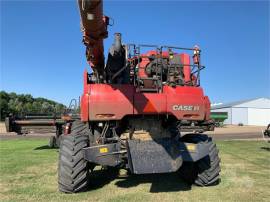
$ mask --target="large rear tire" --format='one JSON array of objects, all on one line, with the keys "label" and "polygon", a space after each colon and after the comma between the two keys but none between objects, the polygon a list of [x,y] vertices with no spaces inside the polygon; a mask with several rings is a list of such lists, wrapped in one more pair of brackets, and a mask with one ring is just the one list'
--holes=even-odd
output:
[{"label": "large rear tire", "polygon": [[71,128],[71,132],[68,136],[63,136],[60,145],[59,157],[58,170],[58,187],[61,192],[69,193],[73,193],[81,191],[87,188],[89,179],[89,164],[84,158],[83,148],[89,146],[89,142],[88,129],[86,125],[80,121],[74,121]]},{"label": "large rear tire", "polygon": [[55,136],[51,136],[49,140],[49,142],[48,146],[51,148],[55,148],[56,146],[56,140]]},{"label": "large rear tire", "polygon": [[209,155],[194,163],[188,162],[184,162],[182,166],[179,171],[182,178],[186,181],[191,184],[194,183],[195,185],[202,186],[210,186],[219,184],[220,180],[220,178],[219,174],[221,170],[220,167],[220,159],[218,155],[218,150],[215,143],[212,140],[212,138],[202,134],[192,134],[182,137],[182,141],[192,143],[196,143],[203,142],[208,145],[209,151]]}]

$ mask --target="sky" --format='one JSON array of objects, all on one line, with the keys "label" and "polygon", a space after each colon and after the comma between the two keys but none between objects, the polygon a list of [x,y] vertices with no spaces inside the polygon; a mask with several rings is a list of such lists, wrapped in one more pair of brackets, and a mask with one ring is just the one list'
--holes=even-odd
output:
[{"label": "sky", "polygon": [[[201,85],[212,102],[227,102],[260,97],[270,97],[270,64],[269,57],[270,42],[269,1],[125,1],[104,1],[104,14],[114,19],[114,25],[109,28],[109,37],[104,42],[106,54],[113,41],[114,32],[120,32],[124,43],[169,45],[185,47],[191,47],[198,44],[202,50],[202,62],[206,67],[201,73]],[[84,45],[81,43],[82,37],[80,30],[80,20],[76,1],[1,1],[1,61],[0,89],[8,92],[25,93],[31,94],[35,97],[45,97],[66,104],[73,98],[77,98],[82,94],[83,81],[82,77],[84,69],[89,67],[86,62]]]}]

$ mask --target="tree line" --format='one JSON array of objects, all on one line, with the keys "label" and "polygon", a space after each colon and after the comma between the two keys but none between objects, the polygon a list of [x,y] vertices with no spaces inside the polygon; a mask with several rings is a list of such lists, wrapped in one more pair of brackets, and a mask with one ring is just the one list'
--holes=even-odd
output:
[{"label": "tree line", "polygon": [[11,114],[15,116],[22,116],[28,114],[48,114],[55,115],[53,114],[59,115],[63,113],[66,108],[66,106],[60,103],[47,99],[39,97],[40,98],[33,98],[32,95],[28,94],[17,94],[13,92],[9,93],[8,93],[4,91],[0,91],[0,101],[1,113],[0,117],[3,121],[7,115],[8,116]]}]

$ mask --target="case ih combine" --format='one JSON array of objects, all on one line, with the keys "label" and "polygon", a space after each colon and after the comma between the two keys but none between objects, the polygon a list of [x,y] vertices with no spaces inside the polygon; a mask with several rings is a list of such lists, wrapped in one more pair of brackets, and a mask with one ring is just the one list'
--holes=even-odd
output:
[{"label": "case ih combine", "polygon": [[106,65],[104,61],[104,55],[103,40],[108,36],[107,27],[109,23],[109,18],[103,15],[103,1],[96,1],[78,0],[83,36],[83,41],[86,47],[86,58],[92,69],[92,73],[84,72],[84,81],[83,94],[81,100],[81,119],[66,125],[64,135],[60,145],[58,175],[59,190],[68,193],[81,191],[87,187],[90,175],[96,165],[111,167],[126,168],[131,174],[143,174],[177,172],[188,182],[201,186],[213,185],[219,183],[220,161],[218,154],[218,150],[210,137],[199,133],[185,134],[179,133],[188,127],[197,130],[206,130],[212,127],[210,119],[210,102],[200,86],[200,70],[204,68],[200,62],[200,47],[188,48],[165,46],[122,44],[120,32],[115,34],[115,40],[109,51]]}]

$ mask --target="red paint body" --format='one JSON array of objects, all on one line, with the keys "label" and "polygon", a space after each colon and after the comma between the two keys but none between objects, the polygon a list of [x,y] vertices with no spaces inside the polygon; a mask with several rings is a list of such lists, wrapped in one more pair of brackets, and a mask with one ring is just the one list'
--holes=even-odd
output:
[{"label": "red paint body", "polygon": [[[156,93],[149,93],[137,91],[135,86],[131,84],[87,84],[87,70],[84,73],[84,90],[81,101],[81,117],[82,121],[120,120],[129,115],[152,115],[156,114],[171,115],[175,117],[179,120],[191,120],[198,121],[209,120],[210,114],[210,102],[207,96],[205,96],[201,87],[191,86],[186,85],[173,87],[166,85],[163,86],[162,92]],[[188,54],[183,53],[174,55],[174,57],[179,56],[183,65],[184,82],[186,83],[191,81],[196,84],[196,77],[192,76],[191,79],[190,58]],[[150,61],[148,57],[156,54],[156,51],[150,51],[145,54],[140,55],[147,57],[142,57],[142,61],[140,62],[138,75],[141,77],[146,77],[145,68]],[[183,106],[192,106],[196,108],[189,110],[183,110]],[[161,57],[169,57],[168,52],[163,52]]]},{"label": "red paint body", "polygon": [[[125,115],[152,114],[158,114],[173,115],[179,120],[208,120],[210,113],[210,103],[208,97],[204,95],[202,88],[189,86],[180,86],[176,87],[164,86],[162,93],[146,93],[136,92],[134,85],[120,85],[98,84],[89,84],[85,83],[84,89],[84,93],[81,100],[81,117],[82,121],[112,120],[121,120]],[[194,111],[189,111],[173,110],[173,105],[189,105],[198,106],[200,110]],[[85,77],[87,76],[85,71]]]}]

